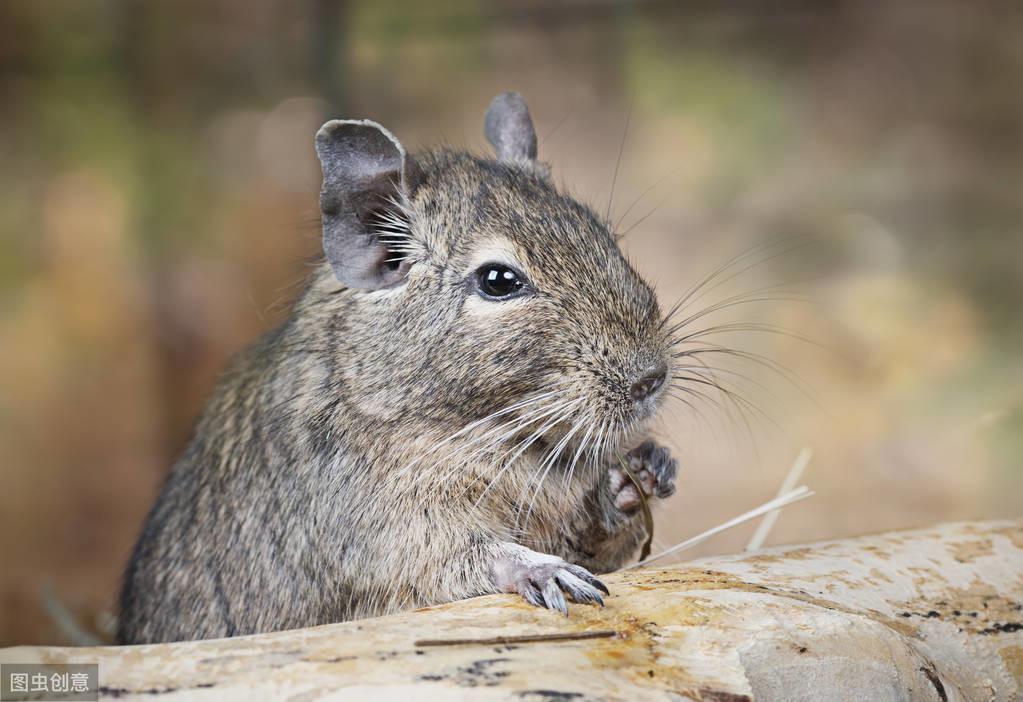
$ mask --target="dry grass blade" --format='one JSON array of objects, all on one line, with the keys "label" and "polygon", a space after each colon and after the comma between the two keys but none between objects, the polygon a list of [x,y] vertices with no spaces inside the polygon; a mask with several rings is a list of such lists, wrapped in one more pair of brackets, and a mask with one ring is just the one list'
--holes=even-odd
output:
[{"label": "dry grass blade", "polygon": [[[804,447],[798,455],[782,484],[776,497],[781,498],[796,487],[812,457],[812,450],[808,447]],[[762,547],[780,514],[780,508],[766,513],[746,548],[747,551],[755,551]]]},{"label": "dry grass blade", "polygon": [[640,552],[639,561],[643,561],[650,555],[654,533],[654,522],[652,514],[641,484],[636,476],[631,472],[624,458],[620,453],[616,453],[616,457],[621,465],[624,472],[636,488],[640,501],[641,509],[643,513],[647,536]]},{"label": "dry grass blade", "polygon": [[774,499],[749,512],[743,514],[659,553],[619,569],[622,571],[634,569],[690,548],[722,532],[775,510],[811,496],[815,494],[805,486],[802,486],[779,498]]}]

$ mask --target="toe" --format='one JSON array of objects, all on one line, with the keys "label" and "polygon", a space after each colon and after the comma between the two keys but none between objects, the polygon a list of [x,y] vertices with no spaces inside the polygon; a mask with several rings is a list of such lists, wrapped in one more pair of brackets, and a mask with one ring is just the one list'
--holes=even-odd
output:
[{"label": "toe", "polygon": [[626,513],[631,513],[638,509],[640,502],[639,494],[635,485],[629,484],[622,488],[615,497],[615,507],[619,510]]},{"label": "toe", "polygon": [[556,579],[552,577],[544,584],[542,592],[544,602],[548,608],[556,610],[567,616],[568,612],[567,605],[564,596]]},{"label": "toe", "polygon": [[518,588],[519,594],[531,604],[540,608],[547,607],[539,589],[531,582],[527,580],[521,583]]},{"label": "toe", "polygon": [[560,586],[578,603],[594,603],[604,606],[604,603],[600,593],[596,588],[567,570],[563,569],[555,573],[555,578]]},{"label": "toe", "polygon": [[675,493],[675,486],[674,482],[677,474],[678,464],[675,459],[669,459],[662,470],[658,474],[655,488],[657,497],[668,497]]},{"label": "toe", "polygon": [[629,482],[628,478],[624,472],[617,468],[611,468],[608,473],[609,477],[609,486],[612,494],[618,494],[625,485]]},{"label": "toe", "polygon": [[657,445],[650,439],[644,441],[638,446],[631,450],[629,453],[630,458],[634,457],[645,461],[655,449]]},{"label": "toe", "polygon": [[636,477],[645,495],[649,496],[654,494],[656,480],[656,476],[650,471],[644,468]]},{"label": "toe", "polygon": [[670,465],[673,461],[673,458],[670,449],[661,446],[655,453],[651,462],[653,468],[657,473],[661,473],[669,469]]},{"label": "toe", "polygon": [[575,565],[569,564],[565,569],[574,575],[592,586],[606,595],[609,594],[609,590],[602,582],[586,569]]}]

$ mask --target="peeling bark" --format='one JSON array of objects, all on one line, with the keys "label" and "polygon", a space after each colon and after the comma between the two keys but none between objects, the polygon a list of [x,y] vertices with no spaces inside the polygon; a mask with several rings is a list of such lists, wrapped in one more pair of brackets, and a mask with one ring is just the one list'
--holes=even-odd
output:
[{"label": "peeling bark", "polygon": [[311,700],[331,699],[708,700],[1023,700],[1023,521],[958,524],[701,560],[683,565],[621,572],[604,578],[612,593],[605,608],[572,605],[569,618],[532,608],[513,596],[490,596],[382,618],[244,638],[147,646],[83,648],[20,647],[0,651],[1,662],[98,662],[103,696],[122,699]]}]

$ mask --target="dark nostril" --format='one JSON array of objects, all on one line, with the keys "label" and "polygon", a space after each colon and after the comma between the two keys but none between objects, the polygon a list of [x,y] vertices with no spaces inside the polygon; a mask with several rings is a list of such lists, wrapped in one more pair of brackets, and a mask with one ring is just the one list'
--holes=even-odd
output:
[{"label": "dark nostril", "polygon": [[667,372],[667,367],[665,363],[660,364],[648,369],[633,383],[630,389],[630,396],[634,401],[639,402],[653,395],[663,384],[666,378]]}]

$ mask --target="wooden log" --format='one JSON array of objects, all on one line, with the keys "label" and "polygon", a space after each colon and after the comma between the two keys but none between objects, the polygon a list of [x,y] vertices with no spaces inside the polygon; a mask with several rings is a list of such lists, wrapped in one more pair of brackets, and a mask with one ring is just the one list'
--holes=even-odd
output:
[{"label": "wooden log", "polygon": [[149,646],[80,648],[23,647],[0,650],[0,662],[99,662],[102,698],[180,700],[417,700],[421,699],[612,700],[1021,700],[1023,689],[1023,520],[956,524],[695,561],[684,565],[633,570],[605,577],[612,593],[605,608],[572,605],[569,618],[531,607],[513,596],[489,596],[381,618],[243,638]]}]

